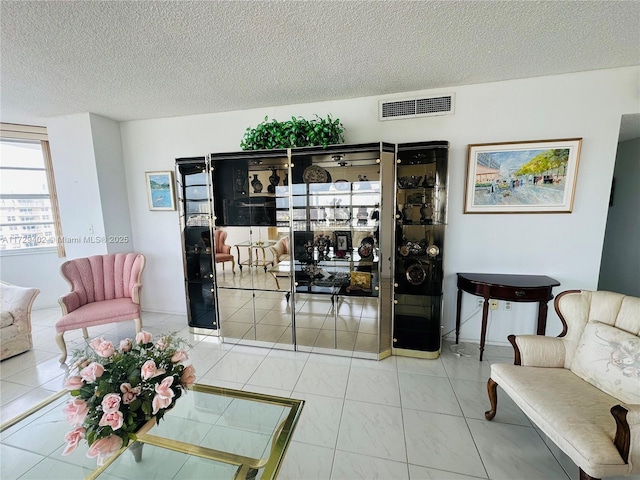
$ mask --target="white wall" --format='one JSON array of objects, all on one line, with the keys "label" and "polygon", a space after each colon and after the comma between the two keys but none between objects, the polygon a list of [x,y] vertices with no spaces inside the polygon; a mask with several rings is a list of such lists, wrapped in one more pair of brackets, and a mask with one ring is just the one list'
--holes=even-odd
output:
[{"label": "white wall", "polygon": [[56,117],[48,119],[47,125],[63,232],[66,242],[65,246],[67,258],[75,258],[107,253],[106,243],[95,240],[105,235],[101,200],[90,119],[90,113]]},{"label": "white wall", "polygon": [[[309,117],[330,113],[346,126],[346,143],[385,141],[396,143],[429,140],[446,140],[450,142],[449,216],[445,252],[445,331],[452,330],[455,317],[455,272],[485,272],[543,274],[557,278],[562,284],[554,293],[573,288],[596,289],[609,194],[621,114],[639,112],[638,79],[640,68],[631,67],[466,86],[445,89],[226,113],[128,122],[121,124],[122,141],[135,248],[148,257],[143,298],[145,308],[169,312],[185,312],[185,306],[178,213],[149,211],[144,186],[145,171],[174,169],[174,158],[203,155],[210,152],[237,151],[245,129],[260,122],[265,115],[282,120],[294,115]],[[565,138],[582,137],[583,142],[573,214],[463,215],[463,206],[467,145],[476,143]],[[455,115],[380,122],[377,115],[378,101],[420,94],[434,94],[455,92]],[[503,343],[509,333],[534,332],[536,310],[534,304],[516,304],[512,312],[496,311],[491,314],[488,342]],[[464,295],[462,339],[478,340],[480,329],[480,315],[472,296]],[[553,335],[560,332],[560,323],[555,313],[550,312],[547,333]]]},{"label": "white wall", "polygon": [[65,259],[59,258],[56,251],[44,253],[23,253],[0,256],[0,269],[2,281],[25,287],[34,287],[42,290],[36,298],[33,308],[38,309],[58,306],[58,297],[69,290],[68,284],[59,273],[59,266]]},{"label": "white wall", "polygon": [[107,253],[126,253],[134,250],[126,185],[122,146],[119,123],[107,118],[90,113],[90,122],[99,187],[100,200],[104,224],[103,228],[105,235],[102,240],[106,245]]},{"label": "white wall", "polygon": [[612,291],[640,297],[640,138],[619,143],[614,171],[615,183],[615,191],[613,199],[613,205],[609,208],[600,270],[599,289]]},{"label": "white wall", "polygon": [[65,244],[66,258],[58,258],[57,253],[30,253],[1,256],[2,280],[19,285],[38,287],[41,291],[33,308],[57,307],[57,298],[70,289],[58,270],[65,259],[100,254],[134,251],[119,123],[94,114],[78,114],[47,119],[47,126],[50,142]]}]

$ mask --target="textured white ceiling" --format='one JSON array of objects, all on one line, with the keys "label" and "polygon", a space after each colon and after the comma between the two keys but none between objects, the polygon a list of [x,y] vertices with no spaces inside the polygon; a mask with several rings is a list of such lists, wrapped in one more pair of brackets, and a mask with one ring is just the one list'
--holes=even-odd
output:
[{"label": "textured white ceiling", "polygon": [[375,95],[640,64],[640,3],[636,1],[507,1],[417,1],[347,2],[97,1],[0,1],[0,119],[5,122],[42,124],[45,117],[91,111],[119,121],[225,111]]}]

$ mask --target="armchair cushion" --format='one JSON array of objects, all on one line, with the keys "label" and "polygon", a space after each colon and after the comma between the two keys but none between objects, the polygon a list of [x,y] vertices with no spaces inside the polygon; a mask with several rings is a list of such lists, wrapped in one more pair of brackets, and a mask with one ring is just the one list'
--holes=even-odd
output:
[{"label": "armchair cushion", "polygon": [[585,328],[571,366],[571,371],[584,380],[609,394],[627,403],[640,404],[640,338],[629,333],[609,325],[598,322],[589,322]]},{"label": "armchair cushion", "polygon": [[134,303],[128,298],[120,298],[87,304],[80,308],[75,310],[61,318],[56,324],[56,332],[62,332],[72,329],[77,329],[80,324],[85,328],[98,325],[126,320],[130,320],[140,315],[140,309],[139,305]]}]

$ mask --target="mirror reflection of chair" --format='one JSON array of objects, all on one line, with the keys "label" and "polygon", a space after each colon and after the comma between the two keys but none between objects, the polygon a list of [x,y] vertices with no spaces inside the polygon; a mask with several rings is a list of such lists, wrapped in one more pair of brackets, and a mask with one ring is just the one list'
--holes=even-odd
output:
[{"label": "mirror reflection of chair", "polygon": [[269,247],[271,252],[273,256],[273,267],[277,266],[279,262],[284,261],[290,261],[289,236],[279,239],[273,246]]},{"label": "mirror reflection of chair", "polygon": [[232,262],[232,271],[235,275],[235,259],[231,251],[231,246],[225,244],[227,236],[227,232],[222,230],[215,230],[214,236],[215,252],[215,263],[222,263],[222,267],[224,271],[224,262]]},{"label": "mirror reflection of chair", "polygon": [[145,263],[145,256],[137,253],[99,255],[66,261],[61,266],[61,273],[70,285],[72,291],[60,297],[59,301],[63,315],[56,323],[56,341],[62,353],[59,363],[65,363],[67,352],[64,336],[66,331],[82,329],[84,338],[88,338],[88,327],[130,320],[134,320],[136,333],[140,332],[142,327],[140,302],[141,278]]}]

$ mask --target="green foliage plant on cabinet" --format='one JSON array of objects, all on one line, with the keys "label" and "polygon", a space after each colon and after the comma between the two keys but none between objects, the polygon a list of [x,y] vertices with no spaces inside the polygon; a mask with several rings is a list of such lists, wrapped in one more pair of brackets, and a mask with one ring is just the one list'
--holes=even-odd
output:
[{"label": "green foliage plant on cabinet", "polygon": [[263,122],[254,128],[248,127],[240,144],[242,150],[255,150],[289,148],[312,146],[321,146],[325,148],[330,145],[344,143],[344,127],[338,118],[334,119],[329,114],[325,119],[316,115],[315,119],[309,120],[299,117],[293,117],[289,120],[280,123],[275,119],[270,121],[266,115]]}]

